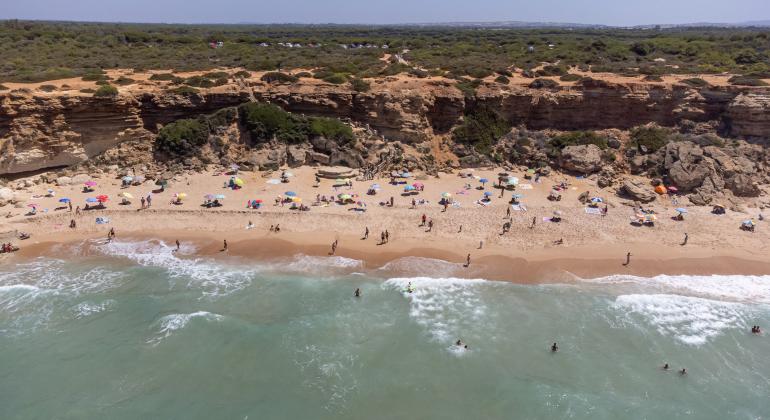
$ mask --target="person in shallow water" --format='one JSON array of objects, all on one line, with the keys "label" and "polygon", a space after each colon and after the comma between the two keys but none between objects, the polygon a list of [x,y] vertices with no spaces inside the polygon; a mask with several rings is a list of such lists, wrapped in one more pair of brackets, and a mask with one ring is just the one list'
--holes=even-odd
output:
[{"label": "person in shallow water", "polygon": [[556,342],[554,342],[551,347],[551,351],[553,352],[557,352],[559,348]]},{"label": "person in shallow water", "polygon": [[361,288],[356,288],[355,293],[354,291],[354,295],[355,297],[359,297],[361,296],[360,289]]},{"label": "person in shallow water", "polygon": [[665,363],[662,368],[664,370],[669,370],[670,367],[668,363]]},{"label": "person in shallow water", "polygon": [[684,368],[683,368],[679,371],[680,375],[686,375],[687,373],[686,369]]}]

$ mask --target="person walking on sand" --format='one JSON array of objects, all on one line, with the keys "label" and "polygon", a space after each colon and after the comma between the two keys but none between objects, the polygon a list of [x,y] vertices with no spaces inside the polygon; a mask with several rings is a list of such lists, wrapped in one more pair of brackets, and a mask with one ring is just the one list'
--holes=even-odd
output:
[{"label": "person walking on sand", "polygon": [[337,243],[336,239],[331,245],[331,250],[330,255],[334,255],[336,251]]},{"label": "person walking on sand", "polygon": [[681,246],[683,246],[687,245],[689,237],[687,233],[684,233],[684,239],[682,243],[681,242]]},{"label": "person walking on sand", "polygon": [[532,222],[530,226],[530,229],[534,229],[534,228],[536,224],[536,217],[533,217]]},{"label": "person walking on sand", "polygon": [[471,262],[471,254],[469,254],[471,253],[467,254],[465,267],[469,267]]},{"label": "person walking on sand", "polygon": [[223,247],[222,251],[227,251],[228,249],[228,244],[226,239],[224,240],[223,241]]},{"label": "person walking on sand", "polygon": [[480,240],[479,244],[478,249],[482,249],[483,247],[483,240]]},{"label": "person walking on sand", "polygon": [[380,244],[385,244],[385,232],[383,232],[385,231],[381,232],[381,240]]},{"label": "person walking on sand", "polygon": [[431,218],[428,222],[428,227],[427,232],[431,232],[433,227],[433,221]]},{"label": "person walking on sand", "polygon": [[70,211],[70,214],[73,210],[71,202],[72,201],[68,202],[69,213]]},{"label": "person walking on sand", "polygon": [[179,252],[180,250],[181,245],[179,240],[178,239],[175,241],[176,245],[176,250],[174,251]]},{"label": "person walking on sand", "polygon": [[151,195],[148,195],[146,199],[147,204],[147,208],[149,208],[151,207],[152,197]]},{"label": "person walking on sand", "polygon": [[462,233],[463,227],[462,223],[459,227],[458,233]]},{"label": "person walking on sand", "polygon": [[75,210],[75,214],[80,216],[81,212],[80,206],[77,206]]},{"label": "person walking on sand", "polygon": [[369,230],[368,226],[366,227],[365,228],[365,232],[363,238],[364,240],[368,239],[369,234]]},{"label": "person walking on sand", "polygon": [[419,226],[425,226],[427,218],[428,217],[424,214],[422,214],[421,219],[421,225]]},{"label": "person walking on sand", "polygon": [[509,206],[506,210],[506,218],[510,219],[511,217],[511,209]]},{"label": "person walking on sand", "polygon": [[389,232],[386,228],[385,233],[385,242],[388,243],[389,241]]},{"label": "person walking on sand", "polygon": [[141,209],[145,209],[146,207],[145,201],[145,197],[141,197],[141,201],[140,199],[141,205]]},{"label": "person walking on sand", "polygon": [[630,259],[632,255],[629,251],[626,256],[626,262],[622,265],[627,266],[630,264]]}]

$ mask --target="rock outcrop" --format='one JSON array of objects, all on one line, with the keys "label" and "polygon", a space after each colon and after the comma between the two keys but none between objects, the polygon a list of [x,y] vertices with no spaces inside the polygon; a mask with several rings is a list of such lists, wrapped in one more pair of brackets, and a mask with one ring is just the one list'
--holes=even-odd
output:
[{"label": "rock outcrop", "polygon": [[585,174],[591,174],[597,172],[602,169],[602,157],[601,150],[597,145],[590,144],[588,145],[567,146],[562,150],[560,160],[561,167],[569,171]]},{"label": "rock outcrop", "polygon": [[656,199],[656,195],[651,187],[647,186],[635,181],[630,180],[626,180],[622,186],[622,191],[626,194],[632,199],[644,203],[648,203],[653,201]]}]

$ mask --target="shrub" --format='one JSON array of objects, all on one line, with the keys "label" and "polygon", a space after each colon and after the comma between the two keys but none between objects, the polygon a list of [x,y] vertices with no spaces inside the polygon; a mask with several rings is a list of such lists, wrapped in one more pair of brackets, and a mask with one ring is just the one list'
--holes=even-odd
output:
[{"label": "shrub", "polygon": [[507,69],[500,69],[496,71],[496,73],[502,76],[511,77],[513,76],[512,72]]},{"label": "shrub", "polygon": [[94,83],[98,86],[110,85],[109,81],[105,80],[99,80]]},{"label": "shrub", "polygon": [[606,138],[597,134],[592,131],[574,131],[557,136],[551,139],[549,143],[552,149],[558,152],[568,146],[575,145],[585,145],[594,144],[604,151],[608,146],[608,142]]},{"label": "shrub", "polygon": [[465,97],[474,97],[476,93],[476,89],[481,85],[482,81],[483,80],[477,79],[470,80],[466,78],[461,78],[455,86],[463,93]]},{"label": "shrub", "polygon": [[412,75],[418,78],[426,78],[430,75],[427,71],[415,68],[413,68],[408,71],[408,74]]},{"label": "shrub", "polygon": [[529,84],[529,87],[534,89],[547,88],[554,88],[558,87],[558,83],[557,82],[550,79],[544,79],[538,78]]},{"label": "shrub", "polygon": [[500,75],[496,77],[495,82],[505,85],[508,85],[510,82],[509,78],[503,75]]},{"label": "shrub", "polygon": [[347,78],[344,74],[338,73],[334,73],[323,78],[322,80],[326,81],[326,82],[339,85],[344,83],[347,82]]},{"label": "shrub", "polygon": [[536,71],[536,76],[561,76],[567,74],[567,68],[563,66],[553,65],[546,65],[540,70]]},{"label": "shrub", "polygon": [[42,91],[47,92],[52,92],[58,89],[57,88],[57,87],[53,85],[47,84],[43,85],[42,85],[38,88]]},{"label": "shrub", "polygon": [[370,83],[362,79],[356,78],[351,80],[351,85],[353,89],[354,90],[358,92],[366,92],[370,90]]},{"label": "shrub", "polygon": [[302,118],[289,113],[275,105],[249,102],[238,107],[239,113],[241,120],[248,130],[253,140],[260,141],[269,141],[274,137],[282,141],[289,143],[297,143],[307,139],[308,127],[307,121]]},{"label": "shrub", "polygon": [[96,92],[95,91],[94,89],[87,88],[79,90],[80,93],[88,94],[92,94]]},{"label": "shrub", "polygon": [[218,79],[224,79],[226,84],[227,79],[229,79],[229,75],[227,72],[221,71],[217,71],[219,72],[209,72],[202,75],[202,77],[209,79],[215,80]]},{"label": "shrub", "polygon": [[197,148],[205,144],[208,140],[209,131],[207,125],[199,119],[182,119],[168,124],[160,130],[155,141],[156,150],[176,155],[189,155]]},{"label": "shrub", "polygon": [[168,92],[179,95],[187,96],[199,93],[199,89],[193,88],[195,87],[185,86],[180,86],[168,90]]},{"label": "shrub", "polygon": [[300,78],[311,78],[314,76],[309,72],[304,71],[296,74],[295,77]]},{"label": "shrub", "polygon": [[767,83],[760,79],[747,76],[734,76],[727,80],[732,84],[740,86],[767,86]]},{"label": "shrub", "polygon": [[669,131],[663,128],[652,126],[642,126],[634,128],[631,132],[631,137],[632,143],[641,151],[654,152],[665,146],[669,140]]},{"label": "shrub", "polygon": [[171,81],[176,78],[178,77],[173,74],[174,73],[157,73],[157,74],[150,75],[149,80],[158,81]]},{"label": "shrub", "polygon": [[655,47],[652,43],[648,42],[638,42],[631,45],[630,50],[640,56],[646,56],[650,54],[655,51]]},{"label": "shrub", "polygon": [[209,115],[205,118],[209,128],[209,131],[212,132],[219,128],[228,126],[234,122],[238,116],[237,108],[231,107],[229,108],[224,108],[219,110],[213,114]]},{"label": "shrub", "polygon": [[122,86],[130,85],[136,82],[135,81],[135,80],[124,76],[120,76],[119,78],[115,80],[115,84]]},{"label": "shrub", "polygon": [[105,74],[101,73],[88,73],[80,78],[84,81],[106,81],[111,79]]},{"label": "shrub", "polygon": [[284,73],[280,72],[267,72],[259,79],[267,83],[292,83],[297,82],[298,78],[289,74]]},{"label": "shrub", "polygon": [[567,74],[565,75],[560,77],[561,82],[562,81],[569,82],[574,82],[582,80],[583,77],[579,75],[575,74]]},{"label": "shrub", "polygon": [[704,87],[708,86],[708,83],[704,80],[700,78],[689,78],[681,81],[681,83],[683,83],[693,87]]},{"label": "shrub", "polygon": [[206,88],[223,85],[227,83],[227,78],[221,79],[223,78],[212,79],[207,77],[204,75],[202,76],[194,76],[184,79],[183,83],[190,86]]},{"label": "shrub", "polygon": [[234,76],[232,77],[239,78],[249,78],[251,77],[251,73],[247,71],[243,70],[239,71],[238,71],[232,75]]},{"label": "shrub", "polygon": [[644,76],[642,80],[650,82],[662,82],[663,80],[661,76],[651,74],[649,75]]},{"label": "shrub", "polygon": [[117,88],[113,86],[108,84],[109,85],[104,85],[100,86],[98,89],[97,88],[93,95],[95,97],[112,97],[117,96],[118,92]]},{"label": "shrub", "polygon": [[310,118],[310,134],[317,136],[322,136],[328,139],[333,139],[344,143],[348,143],[354,140],[354,136],[351,127],[334,118],[319,118]]},{"label": "shrub", "polygon": [[497,112],[490,108],[482,106],[473,110],[465,116],[463,123],[454,130],[452,135],[457,142],[471,145],[478,153],[487,154],[491,153],[493,145],[503,136],[509,132],[511,126],[509,122]]}]

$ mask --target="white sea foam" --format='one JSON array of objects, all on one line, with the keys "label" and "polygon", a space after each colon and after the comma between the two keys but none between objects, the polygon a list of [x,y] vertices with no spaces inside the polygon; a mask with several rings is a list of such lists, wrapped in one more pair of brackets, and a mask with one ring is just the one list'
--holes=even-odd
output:
[{"label": "white sea foam", "polygon": [[615,308],[624,312],[630,322],[634,322],[634,315],[640,316],[643,320],[656,328],[661,334],[671,336],[686,344],[701,345],[729,329],[740,328],[746,328],[744,317],[750,310],[746,305],[732,302],[726,302],[686,296],[665,294],[632,294],[618,296],[614,304]]},{"label": "white sea foam", "polygon": [[[487,309],[480,295],[479,287],[488,281],[478,279],[439,278],[417,277],[413,278],[393,278],[386,281],[382,287],[399,290],[410,302],[410,317],[427,330],[432,339],[444,343],[449,343],[465,335],[472,329],[482,325]],[[407,288],[411,282],[412,292],[408,293]]]},{"label": "white sea foam", "polygon": [[194,247],[186,244],[181,247],[179,252],[175,251],[176,247],[169,246],[165,242],[156,240],[133,242],[114,241],[93,247],[104,255],[126,258],[142,266],[164,268],[168,273],[171,279],[188,279],[187,287],[201,289],[204,296],[211,297],[223,296],[242,289],[249,285],[255,270],[242,267],[231,264],[224,264],[204,258],[183,257],[194,252]]},{"label": "white sea foam", "polygon": [[584,280],[590,283],[597,283],[636,286],[659,293],[678,294],[721,300],[750,303],[761,303],[770,304],[770,276],[719,275],[703,276],[680,275],[676,276],[661,275],[650,278],[622,275],[615,275],[596,279]]},{"label": "white sea foam", "polygon": [[99,313],[104,312],[110,309],[116,305],[116,301],[111,299],[106,300],[98,303],[90,301],[82,302],[75,306],[73,310],[75,317],[79,319],[88,317]]},{"label": "white sea foam", "polygon": [[209,321],[221,321],[224,317],[221,315],[204,311],[198,311],[192,313],[172,314],[162,317],[157,324],[157,328],[158,330],[155,336],[146,341],[147,343],[156,345],[176,332],[182,329],[195,319],[201,319]]},{"label": "white sea foam", "polygon": [[332,270],[330,271],[355,269],[363,267],[363,261],[339,256],[312,256],[301,254],[293,256],[288,262],[272,264],[273,269],[286,271],[308,273],[315,273],[321,270]]}]

